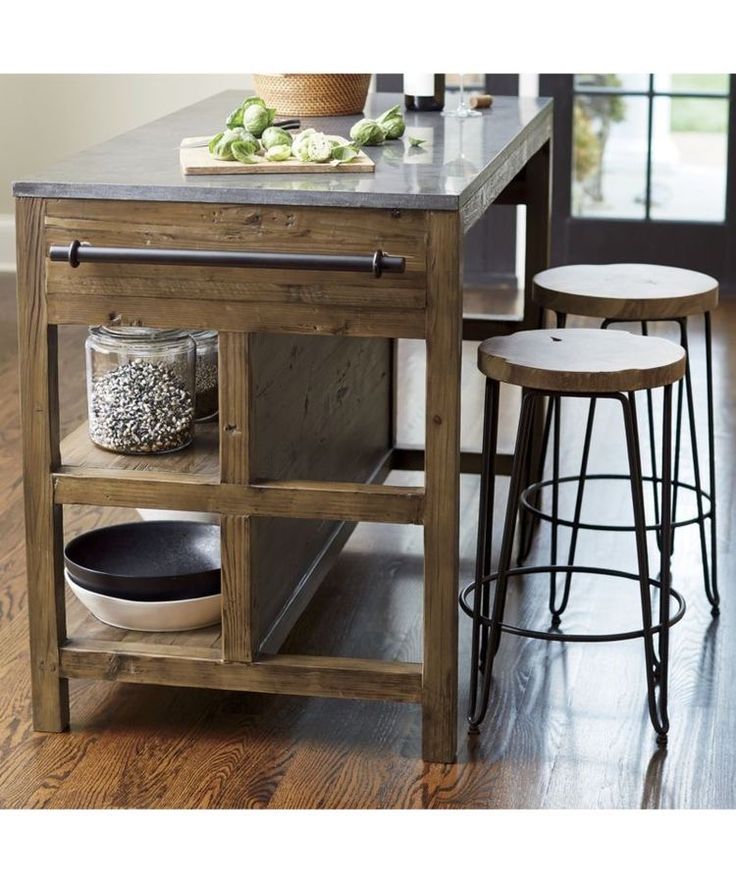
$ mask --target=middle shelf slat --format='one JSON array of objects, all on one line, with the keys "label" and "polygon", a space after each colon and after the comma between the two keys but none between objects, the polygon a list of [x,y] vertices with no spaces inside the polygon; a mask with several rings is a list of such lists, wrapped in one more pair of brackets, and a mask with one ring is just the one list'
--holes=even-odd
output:
[{"label": "middle shelf slat", "polygon": [[423,519],[424,489],[420,487],[308,481],[276,481],[245,485],[230,485],[203,481],[201,476],[143,473],[139,475],[105,470],[98,476],[98,470],[63,466],[60,472],[53,473],[55,503],[136,508],[159,508],[262,517],[324,519],[333,521],[372,522],[403,524],[421,524]]}]

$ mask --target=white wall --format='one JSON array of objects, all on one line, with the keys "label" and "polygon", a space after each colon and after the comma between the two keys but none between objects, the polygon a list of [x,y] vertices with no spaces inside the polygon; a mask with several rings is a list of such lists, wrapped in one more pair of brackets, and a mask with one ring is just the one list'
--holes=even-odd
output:
[{"label": "white wall", "polygon": [[11,182],[42,168],[65,156],[100,142],[225,89],[251,89],[251,75],[117,75],[0,75],[0,271],[12,269],[14,247],[11,218],[13,210]]}]

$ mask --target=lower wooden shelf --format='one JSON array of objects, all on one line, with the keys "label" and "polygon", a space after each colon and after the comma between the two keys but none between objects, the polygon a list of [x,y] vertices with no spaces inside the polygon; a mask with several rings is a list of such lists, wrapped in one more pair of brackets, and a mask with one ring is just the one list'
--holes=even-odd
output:
[{"label": "lower wooden shelf", "polygon": [[422,692],[422,668],[421,663],[291,654],[264,655],[250,663],[230,662],[222,659],[220,627],[216,627],[180,633],[148,633],[128,631],[107,626],[92,618],[71,595],[68,600],[69,636],[60,649],[60,673],[63,677],[294,695],[322,697],[421,702]]}]

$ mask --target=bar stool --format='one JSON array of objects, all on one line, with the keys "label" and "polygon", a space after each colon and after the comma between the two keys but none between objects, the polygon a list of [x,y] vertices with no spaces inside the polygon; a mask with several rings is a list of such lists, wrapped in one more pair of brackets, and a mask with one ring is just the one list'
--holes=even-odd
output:
[{"label": "bar stool", "polygon": [[[474,581],[460,593],[460,606],[472,619],[470,698],[468,716],[471,732],[476,732],[487,711],[494,659],[502,632],[549,641],[599,642],[643,638],[649,714],[660,744],[666,743],[668,727],[667,700],[669,628],[684,616],[685,600],[670,586],[670,564],[672,484],[671,468],[672,386],[685,375],[686,355],[683,348],[664,339],[598,329],[528,330],[484,341],[479,348],[477,365],[486,378],[478,534]],[[612,568],[575,565],[510,566],[534,409],[539,400],[549,396],[615,400],[621,403],[625,428],[638,566],[636,574]],[[642,619],[642,629],[611,634],[565,634],[556,629],[544,633],[503,622],[509,577],[547,573],[551,575],[583,573],[634,581],[639,584]],[[659,580],[650,577],[635,391],[663,388],[661,504],[661,555]],[[500,382],[523,387],[522,399],[498,569],[490,573],[495,477],[493,466],[497,449]],[[652,622],[651,588],[659,593],[658,618]],[[670,596],[676,600],[677,610],[670,616]],[[495,589],[491,608],[491,584]]]},{"label": "bar stool", "polygon": [[[702,487],[690,361],[688,357],[684,380],[679,381],[676,418],[672,515],[674,529],[695,523],[699,525],[704,588],[713,616],[718,615],[720,601],[718,589],[715,477],[715,449],[712,362],[711,311],[718,306],[718,281],[703,273],[672,267],[642,264],[613,264],[609,265],[573,265],[554,268],[541,272],[534,277],[533,295],[535,302],[556,314],[558,327],[564,327],[571,314],[603,320],[601,327],[606,328],[615,323],[640,323],[642,335],[648,335],[650,321],[675,322],[679,327],[681,345],[689,356],[688,318],[700,314],[704,316],[706,372],[706,401],[709,465],[708,493]],[[570,565],[574,560],[585,481],[614,477],[586,474],[595,403],[591,401],[580,475],[561,479],[565,481],[578,481],[578,500],[572,522],[561,519],[558,523],[572,528],[568,558]],[[652,485],[656,536],[660,546],[658,483],[652,392],[647,389],[648,430],[652,475],[643,478]],[[683,384],[686,397],[693,466],[694,484],[680,481],[681,447],[683,416]],[[532,522],[541,516],[536,502],[542,487],[552,486],[552,515],[556,516],[559,476],[557,472],[550,481],[540,482],[523,492],[523,508],[532,514]],[[559,462],[559,411],[553,398],[546,416],[542,449],[542,463],[546,458],[551,428],[554,424],[553,471]],[[697,507],[697,516],[677,521],[678,489],[693,491]],[[553,589],[550,596],[550,610],[558,620],[567,605],[571,581],[567,577],[561,603],[557,603]],[[522,522],[519,563],[523,562],[530,549],[532,532],[527,519]],[[710,563],[705,523],[708,519],[710,523]],[[584,525],[587,529],[610,530],[608,525]],[[553,522],[553,556],[557,547],[556,526]]]}]

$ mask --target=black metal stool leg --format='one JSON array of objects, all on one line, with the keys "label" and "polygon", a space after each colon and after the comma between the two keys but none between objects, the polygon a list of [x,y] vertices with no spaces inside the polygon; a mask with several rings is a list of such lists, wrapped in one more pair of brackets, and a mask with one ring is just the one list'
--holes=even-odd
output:
[{"label": "black metal stool leg", "polygon": [[493,522],[493,510],[495,487],[495,476],[494,461],[497,448],[499,383],[487,378],[485,389],[485,398],[483,428],[482,467],[480,482],[478,527],[475,574],[475,588],[473,608],[471,653],[470,702],[468,717],[472,719],[475,714],[478,686],[478,671],[483,667],[489,628],[481,623],[480,615],[488,616],[490,585],[484,578],[490,573],[490,568]]},{"label": "black metal stool leg", "polygon": [[706,364],[707,402],[707,423],[709,454],[709,484],[711,511],[710,517],[711,527],[711,594],[709,598],[712,606],[711,612],[715,615],[719,614],[720,599],[718,586],[717,540],[716,499],[715,457],[715,438],[714,415],[713,384],[712,344],[711,313],[707,312],[704,316],[704,329]]},{"label": "black metal stool leg", "polygon": [[[675,423],[675,439],[674,470],[672,506],[672,520],[673,524],[677,522],[677,506],[681,456],[681,442],[683,418],[684,386],[684,378],[678,381],[677,386],[677,407]],[[675,543],[676,531],[673,529],[671,540],[671,551],[673,554]]]},{"label": "black metal stool leg", "polygon": [[[593,429],[596,404],[596,398],[591,398],[588,413],[584,441],[573,520],[573,524],[568,552],[567,565],[571,568],[574,563],[584,494],[585,482]],[[553,624],[555,620],[554,613],[559,624],[561,615],[566,608],[569,598],[573,573],[569,570],[565,577],[564,591],[562,601],[557,610],[553,612]]]},{"label": "black metal stool leg", "polygon": [[[534,513],[524,511],[521,517],[519,546],[516,565],[521,566],[529,554],[535,530],[537,529],[539,520]],[[553,397],[550,397],[545,419],[540,454],[540,474],[535,480],[542,479],[546,462],[552,423],[552,405]],[[566,328],[567,314],[556,311],[556,327],[562,329]],[[523,486],[528,486],[530,482],[531,461],[525,470]],[[536,493],[533,499],[534,506],[538,506],[539,500]],[[537,404],[542,407],[543,398]]]},{"label": "black metal stool leg", "polygon": [[[551,399],[550,406],[554,408],[552,457],[552,516],[550,538],[550,564],[554,567],[557,563],[558,531],[557,519],[559,514],[559,477],[561,406],[561,396],[556,396]],[[560,618],[556,603],[556,592],[557,574],[551,570],[549,580],[549,610],[552,615],[552,624],[559,624]]]},{"label": "black metal stool leg", "polygon": [[[477,708],[477,692],[471,696],[468,718],[470,732],[476,732],[487,711],[494,659],[499,644],[505,606],[507,586],[519,504],[519,500],[524,472],[536,395],[532,392],[525,392],[523,395],[504,525],[503,536],[493,603],[488,647],[482,673],[483,677],[480,709]],[[478,670],[474,658],[471,663],[471,684],[478,682],[472,680],[474,676],[472,669]],[[477,595],[478,589],[477,583],[475,590]]]},{"label": "black metal stool leg", "polygon": [[657,741],[664,745],[669,724],[667,708],[668,694],[669,637],[671,564],[671,543],[673,534],[671,505],[672,499],[672,385],[663,388],[662,450],[661,531],[660,564],[659,630],[658,649],[659,659],[657,677],[659,692],[659,716],[664,733],[659,734]]},{"label": "black metal stool leg", "polygon": [[[665,681],[667,670],[667,660],[656,660],[653,639],[649,568],[640,448],[635,397],[633,392],[619,397],[623,410],[630,474],[630,480],[634,518],[643,625],[648,703],[650,718],[657,734],[658,744],[665,744],[668,725],[666,709],[666,692],[660,690],[658,702],[656,669],[660,674],[660,687]],[[671,406],[669,400],[665,405],[665,411]]]},{"label": "black metal stool leg", "polygon": [[[654,420],[653,393],[651,389],[646,389],[649,438],[650,458],[652,478],[653,505],[654,511],[654,523],[659,525],[660,519],[660,511],[657,469],[656,442]],[[643,336],[648,336],[648,322],[644,321],[641,324],[641,332]],[[661,531],[655,531],[658,548],[661,550]]]},{"label": "black metal stool leg", "polygon": [[[685,385],[693,465],[694,483],[696,490],[696,497],[705,593],[713,611],[717,611],[719,601],[717,591],[713,592],[710,574],[708,545],[704,515],[700,466],[691,371],[688,341],[687,317],[681,320],[682,345],[688,354],[685,376]],[[708,430],[710,436],[710,424]]]}]

